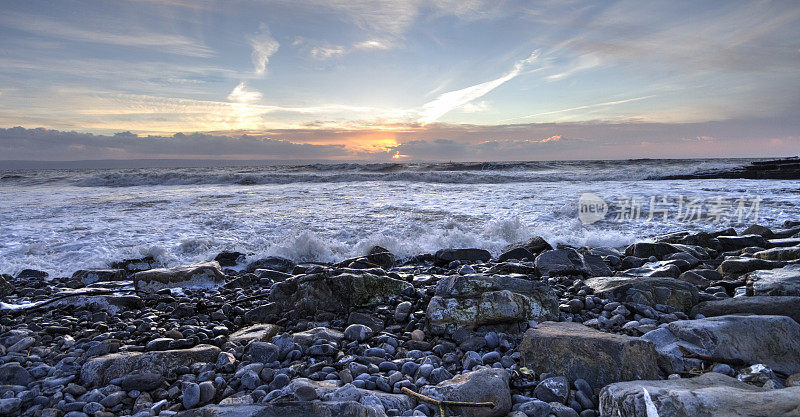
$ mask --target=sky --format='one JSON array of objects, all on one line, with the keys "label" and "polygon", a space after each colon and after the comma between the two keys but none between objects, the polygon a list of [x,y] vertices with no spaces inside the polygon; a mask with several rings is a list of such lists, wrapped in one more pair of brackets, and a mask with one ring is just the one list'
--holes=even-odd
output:
[{"label": "sky", "polygon": [[0,1],[0,160],[78,160],[164,158],[390,160],[525,160],[787,156],[800,154],[800,1],[782,1],[517,1],[437,0],[230,0]]}]

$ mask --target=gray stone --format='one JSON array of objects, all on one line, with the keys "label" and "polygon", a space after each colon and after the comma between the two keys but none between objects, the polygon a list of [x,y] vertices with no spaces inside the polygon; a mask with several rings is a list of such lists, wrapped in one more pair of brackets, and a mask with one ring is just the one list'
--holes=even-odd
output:
[{"label": "gray stone", "polygon": [[250,361],[267,364],[271,363],[279,358],[279,347],[272,343],[257,341],[253,341],[248,344],[245,350],[245,355]]},{"label": "gray stone", "polygon": [[163,375],[156,373],[132,373],[122,377],[111,380],[111,384],[118,386],[124,390],[129,391],[131,390],[148,391],[154,390],[162,385],[164,381]]},{"label": "gray stone", "polygon": [[564,377],[552,377],[542,380],[536,387],[533,393],[536,398],[549,403],[556,402],[563,404],[567,401],[570,392],[569,381]]},{"label": "gray stone", "polygon": [[310,346],[317,340],[321,339],[334,344],[339,344],[344,337],[343,333],[336,330],[323,327],[319,327],[304,331],[292,334],[292,341],[297,344],[306,347]]},{"label": "gray stone", "polygon": [[792,264],[781,268],[764,271],[758,271],[750,273],[747,277],[747,284],[750,288],[753,295],[786,296],[800,296],[800,264]]},{"label": "gray stone", "polygon": [[774,261],[745,257],[726,257],[717,269],[722,274],[736,276],[759,270],[780,268],[786,265],[786,263],[781,261]]},{"label": "gray stone", "polygon": [[797,416],[800,409],[800,387],[772,390],[768,390],[738,381],[733,378],[718,373],[712,372],[697,377],[665,380],[621,382],[607,386],[600,392],[600,413],[604,415],[626,417],[709,417],[714,416],[737,417],[782,417]]},{"label": "gray stone", "polygon": [[309,401],[305,402],[283,402],[271,404],[221,406],[214,405],[185,411],[175,414],[175,417],[304,417],[381,417],[387,416],[384,412],[377,410],[373,407],[364,405],[354,401],[341,402],[327,401],[322,402],[316,401]]},{"label": "gray stone", "polygon": [[605,264],[599,256],[593,255],[583,255],[573,249],[568,248],[566,249],[560,249],[544,251],[536,257],[535,264],[536,268],[542,276],[555,276],[572,275],[597,276],[610,275],[612,270]]},{"label": "gray stone", "polygon": [[81,367],[81,379],[88,386],[105,386],[112,380],[138,371],[165,375],[176,368],[182,366],[190,366],[195,363],[202,362],[215,363],[220,352],[219,348],[208,345],[199,345],[190,349],[172,350],[142,353],[138,352],[110,354],[89,360]]},{"label": "gray stone", "polygon": [[698,366],[697,360],[686,358],[682,349],[708,357],[714,362],[747,364],[762,363],[774,370],[788,374],[800,372],[800,324],[785,316],[728,315],[695,320],[682,320],[671,322],[665,327],[646,333],[642,338],[653,342],[660,357],[660,364],[667,373],[678,373],[687,371]]},{"label": "gray stone", "polygon": [[641,258],[647,258],[654,256],[660,260],[666,255],[679,252],[680,250],[671,244],[660,242],[655,243],[639,242],[631,245],[626,248],[625,253],[626,256],[633,256]]},{"label": "gray stone", "polygon": [[263,258],[249,263],[245,269],[245,271],[251,273],[258,269],[268,269],[288,273],[292,272],[296,264],[292,261],[288,259],[276,256],[272,256]]},{"label": "gray stone", "polygon": [[0,400],[0,415],[7,415],[9,416],[14,415],[20,410],[22,402],[20,398],[5,398]]},{"label": "gray stone", "polygon": [[453,261],[465,261],[469,263],[473,263],[477,261],[485,262],[491,260],[491,253],[483,249],[469,248],[463,249],[442,249],[436,252],[434,256],[436,263],[440,265],[446,265]]},{"label": "gray stone", "polygon": [[661,277],[678,278],[681,273],[680,268],[673,264],[659,264],[656,263],[652,264],[646,264],[638,268],[633,268],[623,271],[622,274],[626,276],[637,277]]},{"label": "gray stone", "polygon": [[[534,255],[535,255],[547,250],[552,250],[553,248],[545,239],[539,236],[534,236],[526,241],[514,243],[507,246],[503,249],[503,252],[509,252],[515,249],[523,249]],[[521,260],[524,258],[515,258]]]},{"label": "gray stone", "polygon": [[752,296],[748,297],[738,297],[702,302],[693,308],[692,315],[701,314],[706,317],[710,317],[737,314],[772,315],[781,315],[790,317],[800,324],[800,296]]},{"label": "gray stone", "polygon": [[663,304],[671,306],[684,312],[688,313],[698,300],[698,290],[694,285],[672,278],[640,277],[599,277],[586,280],[585,284],[593,289],[595,294],[600,297],[622,302],[630,302],[650,305]]},{"label": "gray stone", "polygon": [[766,248],[770,247],[769,242],[762,236],[754,234],[749,235],[733,236],[718,236],[717,239],[722,246],[722,251],[734,251],[749,247],[755,247]]},{"label": "gray stone", "polygon": [[132,279],[137,290],[149,292],[154,292],[166,288],[177,288],[210,289],[223,285],[225,282],[225,276],[222,272],[219,265],[216,261],[198,264],[182,266],[173,268],[161,268],[138,272],[132,275]]},{"label": "gray stone", "polygon": [[708,287],[714,281],[722,280],[722,276],[717,270],[699,269],[683,272],[678,278],[678,280],[687,282],[698,287],[703,288]]},{"label": "gray stone", "polygon": [[353,341],[363,342],[367,339],[368,335],[371,335],[372,331],[370,328],[361,324],[350,324],[345,330],[343,334],[346,339]]},{"label": "gray stone", "polygon": [[87,270],[79,270],[72,274],[72,279],[81,281],[85,285],[89,285],[98,282],[106,282],[123,281],[127,279],[127,274],[125,270],[121,269],[91,269]]},{"label": "gray stone", "polygon": [[453,413],[464,417],[496,417],[505,416],[511,409],[511,393],[509,387],[510,376],[505,369],[482,369],[475,371],[458,375],[451,379],[442,382],[434,386],[427,386],[421,389],[421,393],[436,399],[445,399],[453,401],[480,402],[493,402],[496,406],[489,408],[451,407]]},{"label": "gray stone", "polygon": [[182,391],[182,401],[184,408],[189,409],[193,408],[200,403],[200,389],[199,385],[195,383],[189,382],[184,387]]},{"label": "gray stone", "polygon": [[526,323],[530,320],[545,320],[558,318],[558,305],[554,292],[545,284],[529,280],[499,275],[491,277],[480,275],[452,275],[442,279],[437,286],[435,295],[430,301],[426,311],[430,326],[435,329],[452,329],[460,327],[474,328],[485,325]]},{"label": "gray stone", "polygon": [[569,322],[544,322],[528,330],[518,348],[523,364],[536,373],[552,372],[566,377],[570,380],[583,379],[593,387],[598,388],[613,382],[637,379],[656,378],[658,374],[657,356],[654,346],[651,342],[638,338],[597,331],[581,324]]},{"label": "gray stone", "polygon": [[235,332],[228,337],[229,341],[245,345],[252,341],[268,341],[270,340],[281,331],[281,327],[273,324],[255,324]]},{"label": "gray stone", "polygon": [[782,247],[770,249],[754,253],[753,256],[758,259],[778,261],[788,261],[800,259],[800,246],[793,246],[791,247]]},{"label": "gray stone", "polygon": [[29,371],[17,363],[11,363],[0,365],[0,385],[17,385],[26,386],[34,380]]}]

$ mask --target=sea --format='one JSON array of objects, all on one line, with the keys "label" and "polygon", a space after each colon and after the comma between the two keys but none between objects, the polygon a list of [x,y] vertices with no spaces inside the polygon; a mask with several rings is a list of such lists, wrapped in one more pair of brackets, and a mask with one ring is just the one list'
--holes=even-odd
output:
[{"label": "sea", "polygon": [[[667,160],[662,159],[598,161],[435,163],[298,163],[253,162],[226,166],[167,167],[80,169],[4,169],[0,164],[0,273],[15,274],[26,268],[45,270],[52,276],[67,276],[79,269],[108,267],[112,261],[152,256],[166,267],[212,260],[222,250],[245,252],[250,259],[274,254],[299,261],[334,262],[363,255],[376,244],[388,249],[401,258],[451,247],[478,247],[499,254],[506,245],[540,235],[553,245],[624,247],[631,243],[678,231],[714,231],[732,227],[739,231],[754,223],[780,228],[786,220],[800,220],[799,182],[790,180],[698,179],[674,180],[669,177],[734,169],[755,161],[748,159]],[[581,210],[590,210],[594,216],[581,216]],[[591,209],[580,201],[594,202]]]}]

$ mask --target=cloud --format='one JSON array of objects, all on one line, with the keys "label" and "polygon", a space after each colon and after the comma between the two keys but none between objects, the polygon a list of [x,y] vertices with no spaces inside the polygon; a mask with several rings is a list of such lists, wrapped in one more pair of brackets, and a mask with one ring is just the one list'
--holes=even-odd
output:
[{"label": "cloud", "polygon": [[369,51],[388,50],[395,47],[396,43],[390,41],[378,39],[372,39],[356,42],[349,46],[339,45],[332,45],[326,42],[315,44],[314,41],[298,36],[293,42],[293,46],[299,47],[303,50],[307,51],[308,55],[315,59],[324,60],[342,57],[349,54],[360,51]]},{"label": "cloud", "polygon": [[240,82],[231,92],[227,97],[229,101],[237,103],[249,104],[257,102],[261,100],[262,96],[260,92],[254,90],[252,91],[248,91],[244,82]]},{"label": "cloud", "polygon": [[[125,25],[114,26],[108,23],[100,24],[87,24],[77,27],[41,16],[37,16],[9,11],[4,11],[0,16],[0,24],[34,34],[73,41],[90,43],[143,48],[174,54],[197,57],[210,57],[214,55],[214,51],[201,43],[183,36],[159,33],[153,33],[149,30],[132,26],[127,21]],[[118,29],[124,27],[123,32]]]},{"label": "cloud", "polygon": [[[532,114],[520,117],[521,118],[531,118],[539,116],[570,112],[586,109],[600,107],[610,106],[639,101],[654,97],[654,95],[650,95],[646,96],[627,99],[613,101],[609,101],[601,103],[586,105],[563,109]],[[512,119],[506,119],[509,120],[514,120]]]},{"label": "cloud", "polygon": [[422,123],[432,123],[447,113],[487,94],[496,88],[520,75],[524,69],[535,61],[538,55],[538,51],[534,51],[528,58],[519,61],[515,63],[511,70],[499,78],[462,89],[445,93],[439,96],[435,99],[423,105],[419,115],[418,121]]},{"label": "cloud", "polygon": [[253,50],[252,53],[252,59],[254,66],[254,72],[259,75],[265,74],[270,57],[278,51],[280,45],[279,42],[272,37],[268,27],[263,23],[261,23],[259,33],[248,38]]}]

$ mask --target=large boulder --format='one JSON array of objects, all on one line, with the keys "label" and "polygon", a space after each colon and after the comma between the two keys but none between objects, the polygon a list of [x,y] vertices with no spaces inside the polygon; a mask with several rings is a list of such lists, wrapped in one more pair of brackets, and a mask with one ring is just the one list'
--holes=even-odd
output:
[{"label": "large boulder", "polygon": [[552,289],[541,282],[501,275],[489,276],[475,274],[473,275],[454,275],[448,276],[439,281],[434,295],[428,305],[426,314],[430,326],[437,330],[453,330],[459,327],[466,327],[472,329],[485,325],[510,325],[515,328],[518,324],[534,320],[538,321],[555,319],[559,316],[558,301]]},{"label": "large boulder", "polygon": [[534,236],[526,241],[514,243],[506,246],[503,250],[504,253],[509,252],[516,249],[523,249],[534,255],[538,254],[546,250],[552,250],[553,248],[545,239],[539,236]]},{"label": "large boulder", "polygon": [[800,246],[792,246],[790,247],[779,247],[757,252],[752,255],[759,259],[778,261],[788,261],[800,259]]},{"label": "large boulder", "polygon": [[219,265],[216,261],[203,263],[172,268],[164,268],[152,269],[135,273],[132,277],[136,289],[141,291],[152,292],[167,288],[202,289],[211,289],[225,284],[225,276],[222,272]]},{"label": "large boulder", "polygon": [[436,264],[441,265],[446,265],[453,261],[464,261],[469,263],[473,263],[479,261],[485,262],[491,260],[491,254],[487,251],[483,249],[469,248],[462,249],[442,249],[436,252],[434,256]]},{"label": "large boulder", "polygon": [[667,380],[621,382],[612,384],[601,390],[599,401],[600,414],[616,417],[709,417],[715,416],[734,417],[785,417],[800,415],[800,387],[781,389],[767,389],[748,384],[718,373],[711,372],[694,378],[671,379]]},{"label": "large boulder", "polygon": [[599,255],[583,255],[574,249],[568,248],[564,249],[548,250],[538,255],[535,260],[535,266],[542,276],[558,276],[571,275],[594,276],[602,276],[611,275],[612,272]]},{"label": "large boulder", "polygon": [[509,386],[510,374],[504,369],[498,369],[488,368],[462,374],[433,386],[425,386],[420,393],[436,399],[453,401],[474,402],[494,402],[494,407],[490,408],[454,407],[450,409],[454,414],[464,417],[498,417],[505,416],[511,409],[512,404]]},{"label": "large boulder", "polygon": [[752,296],[748,297],[736,297],[702,302],[693,308],[692,315],[701,314],[704,316],[710,317],[736,314],[773,315],[780,315],[790,317],[800,324],[800,296]]},{"label": "large boulder", "polygon": [[698,300],[698,289],[690,283],[671,278],[661,277],[599,277],[586,280],[585,284],[594,290],[595,295],[621,302],[630,302],[649,305],[663,304],[671,306],[684,312],[688,313]]},{"label": "large boulder", "polygon": [[274,284],[270,289],[269,299],[285,311],[294,310],[299,313],[315,313],[320,311],[337,312],[342,312],[354,307],[366,307],[388,302],[392,298],[400,297],[403,292],[414,288],[409,283],[383,275],[378,275],[363,271],[349,270],[353,271],[331,276],[325,273],[299,275]]},{"label": "large boulder", "polygon": [[769,270],[751,272],[747,277],[748,293],[752,293],[752,295],[789,296],[800,296],[800,264],[785,265],[785,267]]},{"label": "large boulder", "polygon": [[286,258],[275,256],[271,256],[265,258],[259,259],[249,263],[244,270],[251,273],[258,269],[268,269],[288,273],[292,272],[292,271],[296,265],[293,261]]},{"label": "large boulder", "polygon": [[658,242],[654,243],[644,242],[639,242],[631,245],[626,248],[625,253],[626,256],[633,256],[641,258],[648,258],[653,256],[660,260],[665,256],[669,254],[680,252],[678,248],[668,243]]},{"label": "large boulder", "polygon": [[749,247],[767,248],[771,247],[767,239],[762,236],[754,234],[749,235],[731,236],[718,236],[717,239],[720,243],[723,251],[734,251]]},{"label": "large boulder", "polygon": [[566,377],[570,380],[585,379],[593,388],[600,388],[612,382],[657,378],[659,371],[656,352],[653,344],[643,339],[598,331],[578,323],[568,322],[544,322],[526,331],[518,350],[525,366],[537,373],[552,372]]},{"label": "large boulder", "polygon": [[781,268],[787,264],[785,262],[768,260],[746,257],[726,257],[717,269],[721,274],[731,276],[737,276],[758,270]]},{"label": "large boulder", "polygon": [[215,363],[220,352],[218,347],[207,345],[199,345],[190,349],[127,353],[118,353],[106,355],[89,360],[81,367],[81,379],[85,385],[98,387],[107,385],[113,380],[137,372],[166,375],[175,369],[181,366],[189,367],[196,363]]},{"label": "large boulder", "polygon": [[699,356],[712,361],[732,364],[747,365],[761,363],[776,371],[791,374],[800,372],[800,325],[789,317],[764,315],[728,315],[695,320],[683,320],[671,322],[666,326],[647,333],[641,337],[653,342],[660,356],[660,364],[668,373],[680,373],[699,367],[699,360],[691,356]]}]

